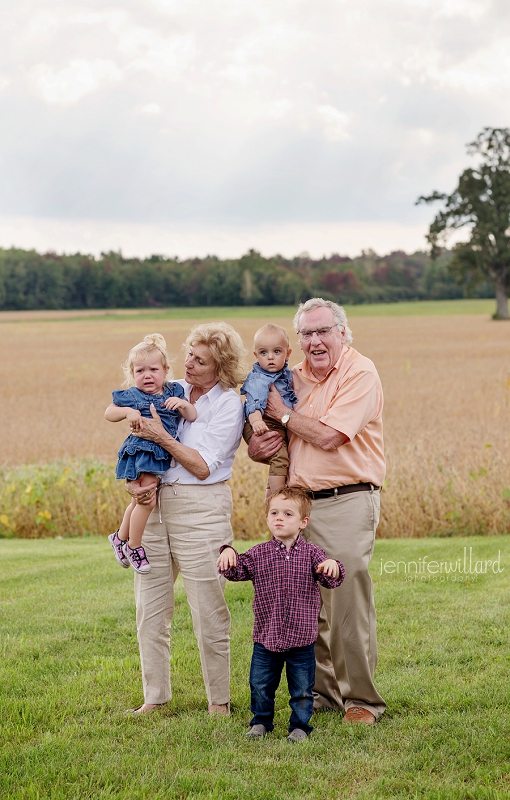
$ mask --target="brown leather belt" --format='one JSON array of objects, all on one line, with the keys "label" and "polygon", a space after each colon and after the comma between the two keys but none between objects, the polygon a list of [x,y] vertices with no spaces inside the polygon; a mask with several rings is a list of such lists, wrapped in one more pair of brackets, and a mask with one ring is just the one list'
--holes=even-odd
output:
[{"label": "brown leather belt", "polygon": [[366,491],[379,491],[380,487],[370,483],[358,483],[356,484],[346,485],[315,491],[309,490],[305,490],[308,495],[312,499],[322,499],[352,493]]}]

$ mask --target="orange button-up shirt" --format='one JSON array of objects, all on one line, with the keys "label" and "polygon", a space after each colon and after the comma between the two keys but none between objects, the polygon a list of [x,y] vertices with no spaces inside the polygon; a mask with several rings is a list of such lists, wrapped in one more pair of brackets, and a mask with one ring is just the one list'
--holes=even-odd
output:
[{"label": "orange button-up shirt", "polygon": [[289,444],[290,464],[288,482],[290,486],[296,486],[316,491],[333,487],[363,482],[369,482],[381,487],[385,476],[382,421],[383,399],[382,386],[374,363],[350,347],[344,346],[338,361],[323,380],[318,380],[311,371],[306,359],[292,369],[294,389],[299,401],[294,407],[299,414],[317,420],[346,435],[350,441],[333,451],[327,451],[302,439],[289,431]]}]

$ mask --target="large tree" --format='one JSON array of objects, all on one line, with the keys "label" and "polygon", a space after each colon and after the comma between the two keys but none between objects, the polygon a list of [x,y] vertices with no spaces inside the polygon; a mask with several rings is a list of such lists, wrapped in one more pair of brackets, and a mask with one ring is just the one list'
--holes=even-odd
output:
[{"label": "large tree", "polygon": [[496,303],[495,318],[508,319],[508,296],[510,288],[510,128],[485,128],[467,147],[468,153],[477,157],[476,167],[467,169],[460,175],[457,188],[449,195],[435,191],[429,196],[421,196],[416,203],[442,201],[443,207],[431,224],[427,238],[431,246],[432,258],[436,257],[446,244],[448,237],[453,231],[463,228],[470,230],[470,240],[455,245],[449,268],[458,280],[472,288],[489,279],[495,285]]}]

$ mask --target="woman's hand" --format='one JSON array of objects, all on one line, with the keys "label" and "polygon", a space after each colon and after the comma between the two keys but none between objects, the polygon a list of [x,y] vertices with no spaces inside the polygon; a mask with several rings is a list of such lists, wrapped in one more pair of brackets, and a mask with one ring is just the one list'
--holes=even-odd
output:
[{"label": "woman's hand", "polygon": [[138,437],[157,442],[161,439],[161,436],[166,434],[166,432],[161,421],[161,419],[154,406],[151,402],[150,408],[152,419],[140,416],[139,418],[131,422],[131,432]]},{"label": "woman's hand", "polygon": [[137,503],[142,505],[150,503],[155,496],[158,485],[158,481],[154,479],[154,483],[148,484],[142,487],[138,481],[126,481],[125,488],[128,493],[135,499]]}]

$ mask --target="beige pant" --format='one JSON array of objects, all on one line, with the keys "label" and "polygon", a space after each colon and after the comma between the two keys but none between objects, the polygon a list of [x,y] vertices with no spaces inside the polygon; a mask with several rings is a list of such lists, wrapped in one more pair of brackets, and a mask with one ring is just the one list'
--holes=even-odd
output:
[{"label": "beige pant", "polygon": [[319,621],[319,634],[316,645],[316,680],[314,690],[316,706],[339,709],[360,706],[369,710],[378,718],[385,710],[385,702],[376,690],[373,681],[377,660],[376,620],[372,581],[367,568],[372,557],[376,530],[380,511],[380,496],[377,490],[342,495],[313,501],[310,523],[304,532],[304,538],[322,547],[330,557],[340,560],[345,568],[345,579],[341,586],[333,590],[321,589],[322,605]]},{"label": "beige pant", "polygon": [[[263,420],[267,426],[271,431],[277,431],[282,437],[282,445],[278,451],[270,458],[259,462],[269,465],[269,476],[273,476],[286,477],[287,475],[290,463],[288,452],[288,432],[284,425],[278,420],[274,420],[263,415]],[[246,421],[243,429],[243,437],[248,446],[253,435],[253,430],[249,421]]]},{"label": "beige pant", "polygon": [[231,544],[233,536],[230,521],[232,505],[230,488],[224,483],[209,485],[188,485],[162,486],[159,499],[163,524],[159,521],[158,507],[152,512],[143,535],[143,544],[152,568],[150,574],[135,574],[135,592],[137,625],[145,703],[158,704],[171,700],[170,673],[170,629],[174,608],[174,582],[179,572],[182,576],[187,599],[191,610],[194,630],[199,649],[203,676],[209,704],[229,703],[230,631],[230,614],[223,595],[225,580],[219,575],[215,564],[221,544]]}]

